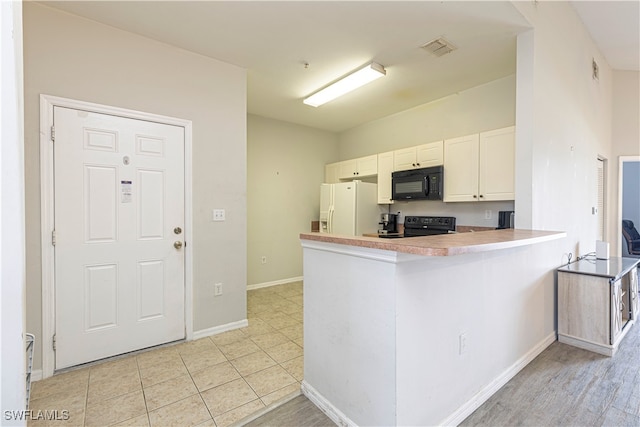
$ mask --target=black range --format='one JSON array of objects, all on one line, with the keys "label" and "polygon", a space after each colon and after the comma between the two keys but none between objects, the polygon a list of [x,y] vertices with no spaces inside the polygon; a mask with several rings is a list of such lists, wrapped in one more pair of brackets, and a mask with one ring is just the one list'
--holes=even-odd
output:
[{"label": "black range", "polygon": [[404,235],[381,235],[378,237],[387,238],[416,237],[443,234],[447,234],[456,230],[456,217],[422,216],[406,216],[404,222]]}]

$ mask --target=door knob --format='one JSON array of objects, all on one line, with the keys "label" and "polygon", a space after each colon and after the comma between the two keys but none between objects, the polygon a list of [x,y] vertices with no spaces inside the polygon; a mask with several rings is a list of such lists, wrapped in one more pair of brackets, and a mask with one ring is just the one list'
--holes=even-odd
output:
[{"label": "door knob", "polygon": [[174,247],[177,249],[181,249],[183,245],[184,244],[180,241],[175,241],[174,243]]}]

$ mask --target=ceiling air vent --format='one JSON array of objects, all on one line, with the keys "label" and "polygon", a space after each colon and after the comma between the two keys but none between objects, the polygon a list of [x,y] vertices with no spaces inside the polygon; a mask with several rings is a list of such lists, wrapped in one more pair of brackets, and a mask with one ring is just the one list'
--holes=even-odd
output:
[{"label": "ceiling air vent", "polygon": [[451,52],[457,49],[457,47],[447,40],[442,37],[440,37],[425,44],[421,47],[428,52],[438,57],[442,56]]}]

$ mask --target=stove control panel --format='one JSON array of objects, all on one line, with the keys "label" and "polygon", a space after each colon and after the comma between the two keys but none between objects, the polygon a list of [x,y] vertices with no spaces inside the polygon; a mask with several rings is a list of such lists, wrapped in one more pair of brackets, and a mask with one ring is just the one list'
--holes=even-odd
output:
[{"label": "stove control panel", "polygon": [[438,229],[446,231],[455,231],[456,227],[456,218],[454,217],[421,216],[406,216],[404,222],[405,229],[410,228]]}]

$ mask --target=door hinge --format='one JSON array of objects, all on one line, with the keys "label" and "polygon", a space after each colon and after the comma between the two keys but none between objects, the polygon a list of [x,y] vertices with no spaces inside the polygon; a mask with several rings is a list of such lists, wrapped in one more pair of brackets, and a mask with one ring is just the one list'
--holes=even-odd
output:
[{"label": "door hinge", "polygon": [[52,232],[52,245],[55,246],[56,244],[56,232],[54,229]]},{"label": "door hinge", "polygon": [[52,346],[54,351],[56,351],[56,334],[54,334],[52,340]]},{"label": "door hinge", "polygon": [[52,142],[55,142],[55,127],[53,126],[51,126],[51,138]]}]

